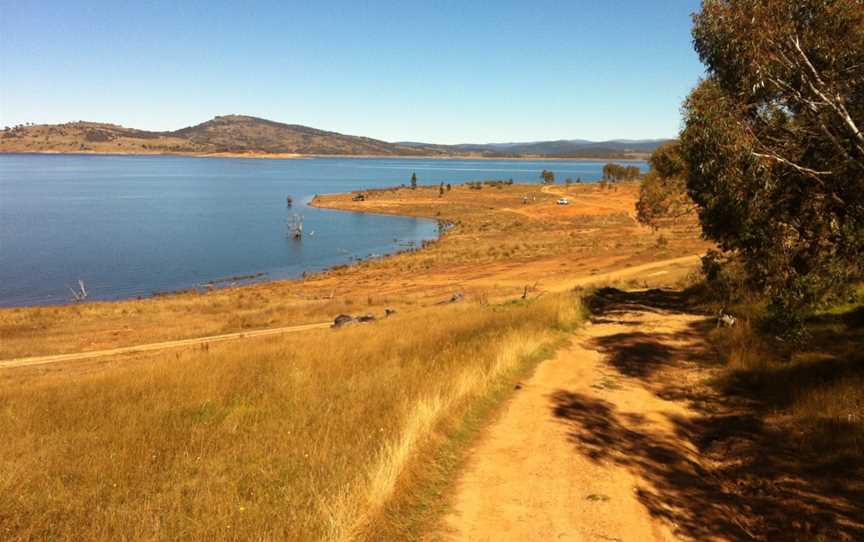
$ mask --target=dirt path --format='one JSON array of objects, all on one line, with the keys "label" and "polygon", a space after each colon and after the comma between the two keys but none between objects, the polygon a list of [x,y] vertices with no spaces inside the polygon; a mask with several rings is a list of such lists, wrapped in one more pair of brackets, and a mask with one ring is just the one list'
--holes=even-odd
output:
[{"label": "dirt path", "polygon": [[[691,268],[700,261],[702,255],[689,255],[680,257],[627,267],[622,269],[583,277],[564,279],[548,284],[545,289],[552,291],[565,291],[580,286],[613,282],[613,281],[637,277],[645,277],[656,276],[668,272],[668,268],[677,267]],[[654,273],[645,273],[652,270]]]},{"label": "dirt path", "polygon": [[660,493],[643,462],[664,462],[672,456],[686,473],[696,453],[688,441],[675,437],[675,422],[693,416],[684,404],[659,398],[644,377],[659,368],[652,365],[658,356],[649,351],[629,350],[634,338],[646,333],[665,338],[663,347],[686,353],[696,340],[691,330],[705,318],[671,311],[659,310],[632,303],[626,307],[607,312],[577,334],[568,347],[561,349],[554,359],[544,362],[520,390],[477,445],[457,486],[453,510],[445,520],[445,539],[472,541],[542,540],[569,541],[653,541],[676,540],[676,525],[659,517],[676,518],[674,506],[656,496]]},{"label": "dirt path", "polygon": [[65,354],[20,358],[0,361],[0,369],[82,360],[99,357],[119,355],[171,348],[194,346],[203,344],[233,340],[268,336],[272,335],[298,332],[329,327],[332,322],[326,322],[268,329],[264,329],[187,339],[169,341],[103,350]]}]

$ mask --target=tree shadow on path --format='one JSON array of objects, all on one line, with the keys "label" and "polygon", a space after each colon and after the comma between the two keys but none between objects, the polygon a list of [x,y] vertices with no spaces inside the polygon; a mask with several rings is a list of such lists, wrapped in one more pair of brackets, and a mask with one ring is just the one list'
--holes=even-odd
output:
[{"label": "tree shadow on path", "polygon": [[[767,541],[864,540],[864,466],[858,456],[816,453],[802,446],[800,437],[790,427],[767,420],[769,406],[753,396],[720,393],[704,383],[717,365],[704,337],[712,322],[703,319],[692,320],[679,332],[628,331],[596,338],[590,345],[605,355],[607,362],[622,375],[636,379],[663,399],[686,402],[695,416],[689,417],[668,415],[673,432],[651,430],[639,414],[623,412],[602,398],[561,390],[552,395],[552,414],[567,424],[571,439],[579,452],[597,462],[624,466],[647,483],[640,484],[638,497],[653,516],[667,519],[679,535],[695,540]],[[641,312],[696,313],[688,308],[682,293],[655,291],[630,293],[607,290],[592,306],[599,318],[610,319]]]}]

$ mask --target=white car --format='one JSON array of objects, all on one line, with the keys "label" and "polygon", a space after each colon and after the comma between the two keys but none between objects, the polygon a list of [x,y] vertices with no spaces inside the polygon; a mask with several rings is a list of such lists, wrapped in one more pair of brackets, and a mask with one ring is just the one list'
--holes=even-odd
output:
[{"label": "white car", "polygon": [[557,204],[560,205],[567,205],[569,204],[569,200],[566,198],[562,198],[564,197],[557,199]]}]

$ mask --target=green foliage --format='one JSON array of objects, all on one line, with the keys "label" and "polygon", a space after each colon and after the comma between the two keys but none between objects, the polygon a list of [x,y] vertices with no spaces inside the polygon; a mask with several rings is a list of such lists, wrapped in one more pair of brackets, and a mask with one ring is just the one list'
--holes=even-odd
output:
[{"label": "green foliage", "polygon": [[640,197],[636,204],[637,218],[641,223],[657,228],[666,220],[674,220],[688,215],[694,210],[694,204],[687,194],[686,177],[688,167],[687,163],[681,152],[680,146],[676,143],[665,144],[656,149],[649,160],[651,168],[642,181],[640,188]]},{"label": "green foliage", "polygon": [[[685,127],[680,137],[681,154],[686,160],[686,183],[689,195],[697,205],[704,234],[742,265],[748,283],[771,299],[770,314],[785,327],[799,327],[802,311],[829,298],[862,274],[864,258],[864,133],[864,8],[859,0],[800,0],[704,0],[693,29],[695,47],[707,69],[707,75],[684,103]],[[658,160],[658,165],[676,172],[682,164]]]},{"label": "green foliage", "polygon": [[688,166],[686,160],[681,154],[679,146],[677,142],[672,142],[661,145],[654,151],[649,159],[649,163],[652,171],[661,176],[667,178],[678,178],[686,175]]},{"label": "green foliage", "polygon": [[540,174],[540,178],[543,184],[554,184],[555,178],[554,172],[544,169]]},{"label": "green foliage", "polygon": [[722,307],[727,307],[745,302],[746,293],[750,290],[746,282],[746,276],[739,260],[714,250],[709,250],[701,260],[701,270],[705,280],[705,290],[703,294],[704,300]]},{"label": "green foliage", "polygon": [[640,175],[640,169],[635,166],[624,166],[613,163],[608,163],[603,167],[602,174],[604,180],[612,181],[631,180],[638,178]]},{"label": "green foliage", "polygon": [[410,185],[412,190],[416,190],[417,186],[417,181],[416,172],[412,172],[412,176],[411,178]]}]

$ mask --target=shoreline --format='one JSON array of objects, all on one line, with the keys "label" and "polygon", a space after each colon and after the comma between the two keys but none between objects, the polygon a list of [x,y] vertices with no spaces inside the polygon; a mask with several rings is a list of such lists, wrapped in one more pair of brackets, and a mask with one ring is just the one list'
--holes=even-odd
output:
[{"label": "shoreline", "polygon": [[[155,291],[147,295],[142,294],[110,299],[93,299],[80,302],[70,301],[58,303],[43,303],[8,305],[0,304],[0,312],[7,310],[55,308],[90,305],[102,303],[120,303],[155,300],[188,295],[203,295],[220,290],[253,288],[254,286],[287,284],[320,278],[336,270],[375,260],[384,260],[406,252],[405,248],[394,244],[394,250],[383,254],[369,256],[364,258],[352,257],[342,263],[338,263],[315,270],[303,271],[296,277],[267,278],[270,272],[264,271],[253,271],[238,277],[220,277],[207,281],[184,287],[168,290]],[[441,240],[449,230],[449,223],[436,217],[349,209],[313,204],[317,198],[313,197],[307,204],[309,207],[330,211],[383,216],[398,216],[434,222],[438,228],[435,239],[421,241],[414,245],[414,251],[420,251]],[[339,196],[347,193],[330,193],[322,196]]]},{"label": "shoreline", "polygon": [[[351,192],[321,195],[310,207],[369,214],[394,215],[430,220],[449,225],[431,242],[404,247],[394,244],[392,253],[345,261],[295,278],[269,278],[249,284],[231,284],[203,292],[182,290],[162,295],[58,304],[26,305],[0,308],[0,360],[101,350],[199,337],[324,322],[339,314],[383,314],[386,308],[407,314],[454,298],[483,303],[570,289],[604,276],[636,281],[640,285],[673,281],[690,271],[671,261],[701,251],[706,247],[696,228],[664,232],[668,242],[658,249],[656,232],[635,223],[630,215],[638,193],[638,183],[623,183],[610,190],[593,184],[544,186],[536,184],[483,186],[482,190],[458,184],[442,196],[437,186],[399,187],[366,191],[365,201],[354,201]],[[664,261],[671,265],[650,273],[636,272],[647,264]],[[571,206],[555,205],[561,194],[571,197]]]},{"label": "shoreline", "polygon": [[363,155],[341,154],[310,154],[288,153],[208,153],[174,152],[140,152],[100,151],[60,151],[56,150],[12,151],[0,150],[0,155],[54,155],[87,156],[139,156],[143,157],[158,156],[172,156],[206,158],[257,159],[271,159],[294,160],[325,158],[362,159],[449,160],[552,161],[570,161],[601,162],[605,161],[632,162],[645,162],[651,153],[646,153],[645,157],[577,157],[532,155],[499,157],[472,155]]},{"label": "shoreline", "polygon": [[[406,250],[397,245],[392,252],[364,258],[355,258],[311,271],[304,271],[295,277],[267,278],[268,271],[249,271],[250,276],[255,275],[254,279],[246,281],[239,280],[225,283],[226,285],[207,288],[210,283],[219,282],[221,278],[188,286],[142,294],[108,299],[92,299],[82,302],[68,301],[64,302],[9,305],[0,304],[0,311],[62,308],[103,304],[111,304],[153,301],[188,295],[203,295],[222,290],[238,289],[242,290],[265,285],[283,286],[327,277],[330,273],[375,260],[384,261],[395,257],[406,252],[421,252],[442,241],[447,234],[451,232],[455,224],[434,213],[407,209],[384,209],[380,208],[364,209],[352,206],[352,201],[340,201],[358,192],[369,192],[399,190],[404,188],[396,186],[386,188],[317,194],[305,203],[312,208],[338,212],[384,216],[398,216],[435,222],[438,227],[438,233],[434,239],[415,245],[413,250]],[[420,185],[419,190],[437,190],[439,185]],[[88,154],[86,153],[15,153],[19,154]],[[595,183],[586,183],[582,186],[588,186]],[[150,155],[127,155],[131,156],[152,156]],[[463,182],[453,186],[464,186]],[[541,190],[544,185],[537,184]],[[522,187],[534,187],[529,184]]]}]

